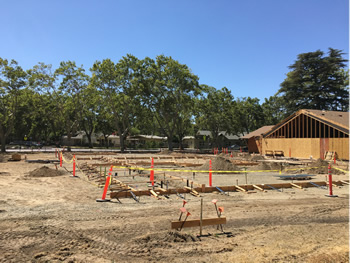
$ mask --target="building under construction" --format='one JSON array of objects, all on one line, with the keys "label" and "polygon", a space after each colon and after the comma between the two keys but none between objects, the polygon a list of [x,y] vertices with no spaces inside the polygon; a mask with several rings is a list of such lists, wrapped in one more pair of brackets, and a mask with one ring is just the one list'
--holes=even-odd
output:
[{"label": "building under construction", "polygon": [[324,159],[329,152],[338,159],[349,160],[349,112],[311,110],[303,109],[296,112],[276,125],[268,128],[264,133],[247,135],[246,139],[250,140],[250,152],[254,152],[257,149],[262,155],[283,155],[287,157],[308,158],[320,158]]}]

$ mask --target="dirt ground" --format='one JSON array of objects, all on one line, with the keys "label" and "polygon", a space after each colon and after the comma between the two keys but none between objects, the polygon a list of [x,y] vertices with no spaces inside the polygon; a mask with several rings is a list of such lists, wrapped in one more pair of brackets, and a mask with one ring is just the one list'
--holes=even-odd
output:
[{"label": "dirt ground", "polygon": [[[202,194],[204,206],[204,218],[216,217],[216,210],[211,200],[218,199],[217,204],[225,209],[223,214],[227,219],[223,233],[214,226],[203,227],[203,235],[199,237],[199,228],[185,228],[180,231],[171,230],[171,221],[178,221],[182,199],[173,194],[169,199],[159,200],[149,196],[141,196],[139,204],[131,198],[116,200],[104,203],[96,202],[101,197],[103,189],[89,182],[78,168],[77,172],[78,178],[71,177],[72,165],[67,163],[56,171],[56,165],[52,163],[29,163],[23,160],[16,162],[7,160],[11,155],[0,155],[0,262],[311,262],[349,262],[349,187],[345,185],[341,187],[334,187],[333,191],[338,197],[331,198],[325,196],[329,191],[320,188],[286,189],[282,192],[272,191],[250,193],[232,192],[227,196],[215,192]],[[249,173],[247,180],[244,174],[213,174],[213,185],[234,185],[239,179],[239,184],[250,183],[272,183],[281,182],[275,173]],[[200,198],[185,194],[187,210],[191,213],[189,219],[199,219],[200,211]],[[27,160],[55,160],[55,153],[27,154]],[[196,182],[207,184],[208,175],[197,173],[194,178]],[[334,175],[334,180],[349,180],[348,175]],[[313,181],[325,180],[324,173],[314,176]],[[182,176],[194,179],[192,173],[183,173]],[[139,180],[139,188],[148,187]],[[120,177],[120,180],[130,181],[132,178]],[[120,170],[118,175],[123,176],[125,172]]]}]

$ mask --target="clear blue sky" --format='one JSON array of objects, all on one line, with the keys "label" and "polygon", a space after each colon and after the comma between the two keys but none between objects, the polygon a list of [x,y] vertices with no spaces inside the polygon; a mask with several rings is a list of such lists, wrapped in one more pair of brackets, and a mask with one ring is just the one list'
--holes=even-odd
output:
[{"label": "clear blue sky", "polygon": [[182,0],[100,0],[93,1],[83,0],[26,0],[18,1],[0,0],[0,57],[17,60],[24,69],[28,69],[40,62],[52,64],[54,68],[58,67],[60,61],[73,60],[79,65],[83,65],[87,71],[96,60],[109,58],[116,62],[123,56],[129,53],[141,59],[147,56],[153,58],[161,54],[172,57],[180,62],[189,66],[200,79],[200,83],[210,85],[220,89],[225,86],[230,89],[235,97],[257,97],[263,102],[264,98],[274,95],[289,71],[288,66],[296,60],[298,54],[318,50],[327,51],[329,47],[340,49],[349,54],[349,7],[348,0]]}]

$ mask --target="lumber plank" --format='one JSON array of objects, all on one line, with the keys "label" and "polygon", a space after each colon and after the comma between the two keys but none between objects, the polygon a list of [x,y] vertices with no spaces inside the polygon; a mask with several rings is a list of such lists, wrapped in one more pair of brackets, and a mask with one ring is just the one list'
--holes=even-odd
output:
[{"label": "lumber plank", "polygon": [[303,187],[298,185],[294,183],[290,183],[291,185],[297,188],[302,189],[303,189]]},{"label": "lumber plank", "polygon": [[[234,185],[230,186],[219,186],[222,190],[227,192],[231,192],[241,189],[239,190],[246,193],[248,189],[249,190],[258,189],[251,185],[243,185],[241,186]],[[268,189],[273,189],[281,192],[280,188],[292,188],[291,183],[279,183],[277,184],[269,184],[259,185],[260,188],[265,190]],[[180,193],[190,193],[191,191],[190,189],[182,188],[175,188],[171,189],[165,190],[159,190],[161,191],[159,195],[168,195]],[[210,193],[218,190],[216,187],[206,187],[202,185],[202,187],[191,188],[194,191],[204,193]],[[111,192],[110,195],[111,198],[124,198],[131,197],[130,191],[124,191],[122,192]],[[136,196],[147,195],[148,197],[150,193],[149,190],[136,190],[128,189],[133,191]],[[316,187],[313,185],[308,182],[301,182],[297,185],[303,188],[312,187]],[[327,186],[326,181],[314,181],[314,183],[320,186]],[[340,185],[343,183],[340,181],[334,181],[333,183]],[[349,184],[349,182],[343,180],[344,182]],[[131,186],[126,186],[129,187]]]},{"label": "lumber plank", "polygon": [[158,198],[158,195],[155,191],[151,190],[150,189],[150,193],[154,196]]},{"label": "lumber plank", "polygon": [[340,182],[345,184],[350,185],[350,183],[343,180],[340,181]]},{"label": "lumber plank", "polygon": [[[199,227],[200,225],[200,219],[190,219],[192,220],[180,221],[172,221],[171,224],[171,229],[177,229],[181,227],[182,226],[183,228],[188,227]],[[222,217],[218,218],[206,218],[202,219],[202,226],[225,224],[226,224],[226,217]]]},{"label": "lumber plank", "polygon": [[236,188],[237,189],[243,192],[247,192],[247,190],[237,185],[235,186]]},{"label": "lumber plank", "polygon": [[256,185],[252,185],[253,187],[261,191],[264,191],[264,189]]}]

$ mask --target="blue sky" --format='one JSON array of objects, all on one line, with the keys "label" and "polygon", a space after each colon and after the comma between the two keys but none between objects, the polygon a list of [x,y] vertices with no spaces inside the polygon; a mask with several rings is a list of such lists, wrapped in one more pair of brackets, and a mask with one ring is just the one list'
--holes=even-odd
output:
[{"label": "blue sky", "polygon": [[262,101],[276,93],[289,70],[288,66],[296,60],[298,54],[318,50],[327,51],[329,47],[340,49],[349,54],[349,5],[347,0],[215,0],[105,0],[93,1],[85,0],[17,1],[0,0],[0,57],[17,60],[24,69],[29,69],[40,61],[58,67],[60,61],[72,60],[88,70],[96,60],[111,59],[116,62],[129,52],[142,60],[146,56],[153,58],[161,54],[172,57],[190,68],[200,79],[200,83],[210,85],[220,90],[224,86],[231,90],[234,97],[256,97]]}]

